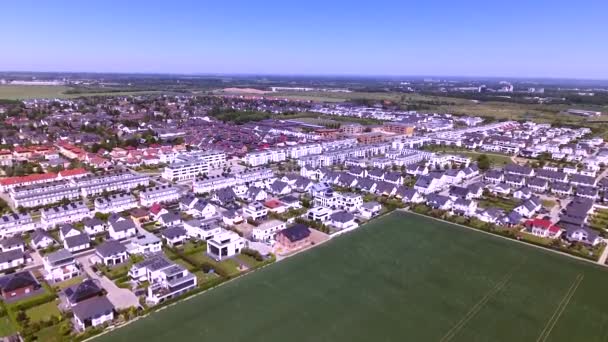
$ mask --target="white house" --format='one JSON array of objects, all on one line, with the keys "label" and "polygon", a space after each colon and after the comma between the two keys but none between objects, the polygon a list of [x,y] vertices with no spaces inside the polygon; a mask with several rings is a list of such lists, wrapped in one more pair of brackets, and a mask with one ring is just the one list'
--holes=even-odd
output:
[{"label": "white house", "polygon": [[124,263],[128,260],[128,256],[126,247],[118,241],[114,240],[109,240],[99,245],[95,248],[96,254],[101,260],[104,265],[111,266]]},{"label": "white house", "polygon": [[218,234],[211,239],[207,241],[208,246],[207,250],[207,254],[215,260],[219,261],[232,256],[241,252],[241,251],[245,246],[245,240],[236,233],[232,231],[227,230],[223,230]]},{"label": "white house", "polygon": [[280,231],[286,228],[286,223],[282,221],[276,220],[269,220],[259,224],[258,226],[253,227],[252,232],[252,238],[256,241],[268,241],[274,239],[275,235]]},{"label": "white house", "polygon": [[152,234],[148,233],[143,233],[145,234],[137,236],[130,240],[130,244],[125,247],[127,247],[127,251],[130,255],[134,255],[149,254],[158,253],[162,251],[162,242],[159,238]]},{"label": "white house", "polygon": [[104,296],[96,296],[78,303],[72,309],[74,316],[75,327],[80,331],[84,331],[87,327],[97,327],[112,321],[114,318],[114,307],[110,301]]},{"label": "white house", "polygon": [[335,227],[339,229],[344,229],[355,228],[359,226],[355,221],[355,216],[350,213],[343,211],[339,211],[330,215],[330,224]]},{"label": "white house", "polygon": [[84,233],[80,233],[77,235],[71,236],[64,238],[64,248],[73,253],[81,251],[90,248],[90,238],[88,234]]},{"label": "white house", "polygon": [[188,237],[197,239],[202,240],[208,240],[212,238],[217,234],[221,233],[221,228],[218,221],[217,216],[216,218],[204,220],[200,219],[195,219],[184,222],[184,228]]},{"label": "white house", "polygon": [[43,259],[43,264],[45,273],[44,278],[49,281],[58,282],[73,278],[80,274],[80,270],[76,263],[76,261],[71,252],[65,249],[61,249],[57,251],[47,254]]},{"label": "white house", "polygon": [[110,238],[115,240],[119,240],[134,236],[137,234],[137,228],[135,224],[131,218],[127,218],[119,217],[114,220],[110,220],[109,224],[109,228],[108,230]]},{"label": "white house", "polygon": [[362,205],[359,209],[359,215],[364,218],[369,219],[376,216],[381,212],[382,206],[380,203],[373,201],[369,202],[367,202]]}]

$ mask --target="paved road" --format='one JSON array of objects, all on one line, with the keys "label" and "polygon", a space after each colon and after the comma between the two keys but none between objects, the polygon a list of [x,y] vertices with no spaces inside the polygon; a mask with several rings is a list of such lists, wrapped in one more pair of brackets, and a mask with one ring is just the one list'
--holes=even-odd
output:
[{"label": "paved road", "polygon": [[100,284],[107,292],[107,297],[112,304],[118,309],[125,309],[131,307],[138,307],[140,304],[138,298],[134,293],[127,289],[119,288],[116,284],[106,277],[97,275],[91,268],[91,264],[89,260],[90,256],[82,256],[77,259],[81,264],[84,270],[90,278],[98,280]]}]

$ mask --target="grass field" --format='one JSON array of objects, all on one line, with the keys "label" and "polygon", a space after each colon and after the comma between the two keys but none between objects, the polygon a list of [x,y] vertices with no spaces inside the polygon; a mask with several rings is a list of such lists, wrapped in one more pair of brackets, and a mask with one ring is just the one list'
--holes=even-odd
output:
[{"label": "grass field", "polygon": [[608,297],[602,294],[608,279],[608,269],[546,251],[426,218],[403,213],[395,213],[375,221],[353,233],[335,239],[325,244],[151,315],[125,327],[102,336],[98,341],[254,341],[466,341],[604,341],[608,338]]},{"label": "grass field", "polygon": [[17,327],[15,326],[7,315],[3,315],[5,316],[0,317],[0,336],[9,336],[17,332]]},{"label": "grass field", "polygon": [[74,98],[86,96],[110,96],[133,95],[138,95],[156,93],[158,92],[149,91],[145,92],[118,92],[96,93],[68,94],[64,93],[72,88],[65,86],[43,86],[33,85],[31,86],[27,85],[0,85],[0,99],[16,100],[34,98]]},{"label": "grass field", "polygon": [[58,309],[58,302],[52,301],[32,308],[25,311],[27,315],[33,323],[42,320],[47,320],[54,316],[60,317],[61,315]]}]

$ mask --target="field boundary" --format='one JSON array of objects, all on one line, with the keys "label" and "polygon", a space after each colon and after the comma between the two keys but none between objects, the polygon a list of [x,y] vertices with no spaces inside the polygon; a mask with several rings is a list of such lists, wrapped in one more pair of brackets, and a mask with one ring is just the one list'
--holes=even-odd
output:
[{"label": "field boundary", "polygon": [[402,212],[419,216],[427,218],[433,220],[460,227],[465,229],[499,238],[516,243],[526,246],[536,248],[536,249],[553,253],[571,258],[576,260],[585,262],[599,267],[603,269],[608,268],[608,265],[600,264],[596,261],[591,260],[567,253],[549,248],[544,247],[523,241],[507,237],[497,234],[479,229],[477,229],[461,224],[422,214],[410,210],[404,209],[397,209]]}]

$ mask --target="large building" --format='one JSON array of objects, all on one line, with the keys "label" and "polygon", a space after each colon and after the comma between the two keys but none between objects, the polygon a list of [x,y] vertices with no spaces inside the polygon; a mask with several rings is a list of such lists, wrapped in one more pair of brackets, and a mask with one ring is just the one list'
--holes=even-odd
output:
[{"label": "large building", "polygon": [[410,136],[413,135],[414,131],[414,126],[413,126],[409,124],[396,122],[385,122],[382,127],[382,129],[386,132],[394,133],[402,135],[406,135]]},{"label": "large building", "polygon": [[173,181],[179,181],[193,179],[208,173],[214,169],[220,168],[226,164],[226,155],[224,152],[214,151],[196,151],[176,157],[175,161],[166,166],[161,176],[165,179]]},{"label": "large building", "polygon": [[82,202],[74,202],[66,205],[62,205],[43,209],[41,211],[41,224],[43,228],[48,230],[53,228],[58,225],[66,223],[72,223],[80,221],[87,217],[91,217],[92,213],[86,205]]},{"label": "large building", "polygon": [[75,185],[80,188],[83,197],[100,195],[107,192],[122,191],[129,191],[139,186],[149,186],[149,177],[144,175],[135,174],[127,171],[116,171],[114,172],[109,172],[98,175],[90,175],[73,180],[74,184]]},{"label": "large building", "polygon": [[193,192],[197,194],[207,193],[236,185],[238,180],[234,177],[215,176],[217,177],[211,177],[206,179],[202,178],[194,180],[192,186]]},{"label": "large building", "polygon": [[136,198],[132,194],[126,193],[119,193],[103,197],[99,197],[94,200],[95,211],[102,213],[108,213],[125,211],[131,209],[138,207],[138,203]]},{"label": "large building", "polygon": [[4,238],[20,234],[24,232],[30,231],[34,231],[37,227],[31,216],[27,213],[21,214],[7,214],[0,217],[0,237]]},{"label": "large building", "polygon": [[285,161],[287,155],[284,149],[274,149],[270,150],[258,151],[249,153],[244,157],[245,163],[251,166],[259,166],[264,165],[270,163],[275,163]]},{"label": "large building", "polygon": [[141,190],[139,194],[140,198],[140,205],[147,207],[151,206],[156,203],[163,203],[168,202],[177,201],[180,197],[179,189],[172,185],[162,185],[158,186],[150,187]]},{"label": "large building", "polygon": [[10,189],[9,194],[15,207],[19,207],[28,208],[42,206],[59,202],[66,199],[69,200],[80,198],[80,193],[79,189],[68,181],[64,180],[18,187]]}]

